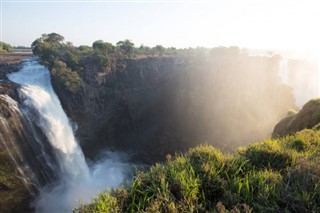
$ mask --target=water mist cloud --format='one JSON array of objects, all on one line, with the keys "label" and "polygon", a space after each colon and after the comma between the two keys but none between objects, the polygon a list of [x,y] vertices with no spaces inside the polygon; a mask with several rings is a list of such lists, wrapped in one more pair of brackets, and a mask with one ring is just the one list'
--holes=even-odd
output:
[{"label": "water mist cloud", "polygon": [[47,213],[70,212],[80,204],[90,202],[92,198],[101,192],[104,192],[108,188],[113,188],[118,186],[126,180],[126,172],[129,170],[130,166],[122,161],[125,155],[112,152],[105,152],[102,158],[94,163],[90,167],[90,173],[89,177],[81,176],[71,179],[68,177],[62,177],[62,179],[55,183],[45,186],[40,192],[33,205],[38,213],[46,212]]}]

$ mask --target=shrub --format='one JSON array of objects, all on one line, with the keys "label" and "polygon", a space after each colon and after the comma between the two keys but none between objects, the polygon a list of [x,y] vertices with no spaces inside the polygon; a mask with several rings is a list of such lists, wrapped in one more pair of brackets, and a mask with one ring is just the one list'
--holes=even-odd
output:
[{"label": "shrub", "polygon": [[69,68],[67,66],[64,62],[57,60],[55,60],[51,73],[54,78],[56,78],[65,89],[71,92],[75,92],[79,90],[82,84],[81,81],[81,79],[77,72],[73,71]]}]

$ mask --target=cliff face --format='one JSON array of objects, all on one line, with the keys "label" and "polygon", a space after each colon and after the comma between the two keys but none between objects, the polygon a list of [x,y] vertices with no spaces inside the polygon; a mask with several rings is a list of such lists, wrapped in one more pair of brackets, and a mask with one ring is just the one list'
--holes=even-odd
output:
[{"label": "cliff face", "polygon": [[27,151],[23,149],[23,142],[25,142],[26,137],[23,122],[21,117],[17,110],[17,106],[15,101],[10,97],[17,98],[16,89],[18,85],[8,82],[2,81],[0,84],[0,129],[1,129],[0,136],[0,190],[0,212],[26,212],[30,211],[29,203],[32,198],[31,194],[28,192],[33,190],[30,184],[29,186],[30,180],[27,176],[23,177],[22,174],[28,173],[27,165],[25,164],[22,152]]},{"label": "cliff face", "polygon": [[103,149],[114,148],[127,151],[132,151],[135,159],[145,161],[162,159],[166,154],[184,150],[199,143],[209,143],[230,150],[240,145],[258,140],[270,135],[274,125],[287,111],[289,107],[294,107],[293,97],[289,88],[281,84],[277,76],[278,68],[278,62],[275,58],[265,57],[238,56],[224,57],[218,59],[190,57],[152,57],[137,59],[116,60],[103,70],[99,70],[94,63],[85,62],[85,69],[78,72],[81,76],[83,83],[82,89],[75,93],[67,92],[53,76],[52,82],[65,110],[71,119],[78,124],[77,136],[87,157],[93,157]]},{"label": "cliff face", "polygon": [[[81,144],[86,155],[92,157],[98,153],[101,149],[115,148],[127,151],[130,150],[135,152],[139,151],[146,152],[150,147],[149,151],[158,145],[166,149],[172,149],[166,144],[161,144],[160,137],[164,135],[165,122],[169,112],[174,90],[172,80],[177,78],[178,72],[184,72],[186,64],[181,64],[176,58],[145,58],[143,59],[121,60],[116,61],[114,66],[99,72],[97,67],[91,63],[86,63],[86,69],[81,73],[83,81],[83,85],[82,90],[74,94],[64,90],[54,78],[52,79],[54,87],[59,97],[64,108],[71,119],[77,123],[78,127],[77,136],[80,140]],[[156,153],[152,152],[154,154],[163,156],[167,153],[158,153],[160,149],[156,149]]]}]

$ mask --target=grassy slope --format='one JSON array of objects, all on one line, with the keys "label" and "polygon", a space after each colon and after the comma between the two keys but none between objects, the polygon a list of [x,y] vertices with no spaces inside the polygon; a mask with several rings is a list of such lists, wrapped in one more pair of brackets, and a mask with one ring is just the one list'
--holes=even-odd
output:
[{"label": "grassy slope", "polygon": [[240,148],[237,154],[231,155],[224,155],[212,146],[200,146],[190,150],[185,155],[178,155],[163,164],[157,164],[148,171],[138,173],[134,181],[131,185],[101,194],[93,200],[91,204],[82,206],[77,212],[230,212],[320,212],[320,131],[310,130],[304,130],[292,136],[276,139],[268,139],[260,143],[254,144],[246,148]]}]

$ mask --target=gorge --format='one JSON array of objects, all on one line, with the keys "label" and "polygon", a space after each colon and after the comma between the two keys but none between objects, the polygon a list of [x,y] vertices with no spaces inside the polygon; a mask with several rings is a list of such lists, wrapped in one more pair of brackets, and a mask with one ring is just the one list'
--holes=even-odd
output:
[{"label": "gorge", "polygon": [[[0,134],[4,141],[14,141],[11,146],[19,150],[14,158],[21,170],[30,192],[37,196],[33,204],[37,212],[58,212],[62,210],[70,211],[79,201],[87,202],[107,185],[114,188],[125,181],[127,171],[130,171],[130,165],[122,161],[124,156],[113,151],[121,151],[126,153],[130,162],[148,164],[164,160],[166,155],[184,151],[201,143],[211,144],[227,152],[233,152],[238,146],[248,144],[270,136],[274,126],[287,112],[289,108],[297,109],[291,89],[282,83],[278,75],[282,59],[278,56],[252,56],[236,51],[232,48],[218,48],[208,51],[186,55],[126,57],[111,57],[110,62],[102,67],[97,64],[94,52],[78,56],[80,63],[73,64],[70,59],[65,58],[69,51],[78,51],[76,47],[70,49],[62,44],[60,49],[54,54],[56,58],[48,62],[40,58],[40,62],[46,64],[46,68],[35,59],[29,59],[24,62],[23,67],[19,72],[8,75],[8,79],[19,84],[8,83],[12,88],[7,89],[1,97],[2,129],[12,129]],[[65,79],[68,73],[80,81],[80,86],[75,89]],[[65,203],[57,205],[63,199]]]}]

